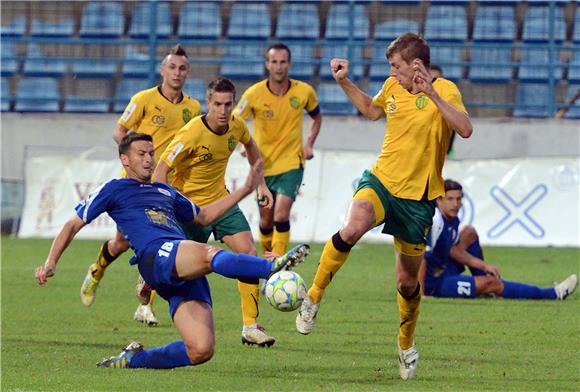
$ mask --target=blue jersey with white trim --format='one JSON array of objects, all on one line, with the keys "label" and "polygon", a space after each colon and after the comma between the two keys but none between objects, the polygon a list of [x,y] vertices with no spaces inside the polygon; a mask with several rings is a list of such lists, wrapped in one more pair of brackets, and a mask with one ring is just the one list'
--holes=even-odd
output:
[{"label": "blue jersey with white trim", "polygon": [[[200,207],[196,205],[168,184],[156,182],[152,183],[145,183],[132,179],[125,178],[111,180],[103,184],[77,205],[75,209],[77,214],[87,225],[101,214],[107,212],[116,223],[127,239],[138,258],[150,242],[161,240],[176,240],[185,239],[185,235],[178,222],[192,222],[200,211]],[[133,258],[130,264],[134,264],[138,261]]]},{"label": "blue jersey with white trim", "polygon": [[440,278],[444,276],[455,275],[461,274],[464,270],[464,266],[457,263],[450,259],[450,251],[453,245],[457,244],[459,240],[459,228],[460,220],[456,218],[450,221],[446,220],[437,207],[433,219],[433,224],[427,239],[427,246],[424,256],[427,261],[427,266],[424,286],[424,291],[428,296],[434,291]]}]

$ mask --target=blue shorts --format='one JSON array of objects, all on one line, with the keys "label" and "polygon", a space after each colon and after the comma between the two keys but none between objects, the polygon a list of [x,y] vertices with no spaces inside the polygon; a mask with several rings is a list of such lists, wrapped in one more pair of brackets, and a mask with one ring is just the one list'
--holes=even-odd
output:
[{"label": "blue shorts", "polygon": [[169,240],[171,241],[160,240],[152,243],[147,247],[138,260],[138,265],[139,271],[144,280],[163,298],[169,302],[169,312],[172,319],[178,306],[183,302],[190,300],[202,301],[208,303],[211,307],[212,303],[210,288],[207,280],[205,276],[192,280],[188,280],[172,277],[175,266],[175,259],[179,245],[182,240]]},{"label": "blue shorts", "polygon": [[432,295],[435,297],[458,298],[472,298],[476,297],[476,289],[474,277],[469,275],[448,275],[450,276],[445,276],[440,279]]}]

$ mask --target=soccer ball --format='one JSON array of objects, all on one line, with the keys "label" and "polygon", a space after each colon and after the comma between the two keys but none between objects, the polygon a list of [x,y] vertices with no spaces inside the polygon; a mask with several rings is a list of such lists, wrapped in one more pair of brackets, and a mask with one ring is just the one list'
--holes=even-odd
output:
[{"label": "soccer ball", "polygon": [[264,295],[270,305],[279,310],[285,312],[293,311],[300,307],[307,293],[306,285],[302,277],[294,271],[282,270],[272,275],[265,284],[264,291]]}]

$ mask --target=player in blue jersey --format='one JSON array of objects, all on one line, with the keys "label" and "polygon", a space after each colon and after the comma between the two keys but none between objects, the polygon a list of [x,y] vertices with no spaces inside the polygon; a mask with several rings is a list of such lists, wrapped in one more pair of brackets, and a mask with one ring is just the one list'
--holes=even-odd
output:
[{"label": "player in blue jersey", "polygon": [[[496,296],[515,299],[564,299],[574,292],[578,283],[578,277],[574,274],[552,288],[543,288],[518,282],[514,282],[502,279],[498,268],[484,261],[483,254],[475,228],[468,226],[459,231],[460,222],[458,215],[462,205],[463,192],[462,187],[458,182],[448,179],[445,182],[445,197],[440,197],[437,201],[437,206],[420,275],[424,294],[436,297],[463,298],[473,298],[479,296]],[[465,267],[469,268],[471,275],[463,274]]]},{"label": "player in blue jersey", "polygon": [[186,240],[179,222],[193,222],[200,225],[207,225],[220,217],[242,199],[254,191],[263,175],[262,161],[258,162],[252,167],[243,186],[225,197],[201,209],[166,183],[149,183],[155,166],[152,139],[150,135],[139,133],[130,133],[119,143],[119,157],[127,173],[127,178],[111,180],[102,185],[76,207],[76,215],[65,224],[55,239],[45,263],[36,269],[35,276],[39,284],[43,286],[55,273],[57,264],[62,254],[80,229],[106,211],[125,235],[135,253],[130,263],[137,264],[142,277],[169,303],[169,311],[175,325],[183,339],[161,347],[145,350],[140,343],[132,342],[118,355],[102,361],[97,366],[121,368],[170,368],[200,364],[213,357],[215,342],[210,289],[205,275],[214,272],[230,278],[254,279],[259,278],[267,279],[272,273],[301,263],[308,253],[308,246],[303,244],[292,249],[285,255],[270,261],[246,254],[234,254],[213,246]]}]

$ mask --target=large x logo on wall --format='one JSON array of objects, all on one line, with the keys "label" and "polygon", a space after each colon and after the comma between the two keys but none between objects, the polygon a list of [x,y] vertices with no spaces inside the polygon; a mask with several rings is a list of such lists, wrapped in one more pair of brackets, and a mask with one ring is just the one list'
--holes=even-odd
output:
[{"label": "large x logo on wall", "polygon": [[530,210],[541,201],[547,193],[549,189],[543,184],[538,185],[520,201],[516,202],[505,190],[498,186],[492,187],[490,194],[506,212],[506,215],[502,217],[499,222],[490,229],[487,234],[489,238],[498,238],[510,229],[514,224],[520,224],[533,238],[542,238],[546,233],[539,223],[534,220],[530,214]]}]

